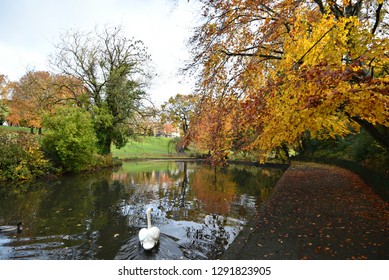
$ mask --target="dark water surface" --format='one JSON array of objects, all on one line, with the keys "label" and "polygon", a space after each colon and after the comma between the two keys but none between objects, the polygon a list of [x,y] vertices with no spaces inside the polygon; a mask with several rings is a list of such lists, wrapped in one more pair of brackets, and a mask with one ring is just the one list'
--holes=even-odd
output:
[{"label": "dark water surface", "polygon": [[[282,175],[282,171],[275,169],[265,169],[252,166],[232,165],[223,169],[191,162],[157,161],[125,163],[117,172],[107,172],[69,176],[45,182],[36,182],[29,186],[16,186],[6,185],[0,186],[0,225],[13,225],[20,221],[24,222],[21,234],[14,233],[0,233],[0,259],[216,259],[223,253],[258,207],[270,194],[275,184]],[[161,229],[160,244],[150,252],[143,251],[138,240],[138,231],[147,225],[145,211],[148,207],[153,207],[152,224]]]}]

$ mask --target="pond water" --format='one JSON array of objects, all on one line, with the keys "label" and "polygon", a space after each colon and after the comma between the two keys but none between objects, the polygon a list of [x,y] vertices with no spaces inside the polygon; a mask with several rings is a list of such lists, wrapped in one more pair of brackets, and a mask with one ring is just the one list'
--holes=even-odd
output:
[{"label": "pond water", "polygon": [[[217,168],[193,162],[155,161],[125,163],[119,170],[65,177],[48,181],[36,182],[30,185],[11,186],[7,185],[0,186],[0,225],[15,225],[20,221],[24,223],[22,233],[10,232],[0,232],[0,259],[217,259],[232,242],[247,221],[270,194],[275,184],[282,175],[282,169],[266,169],[244,165],[231,165],[225,168]],[[159,244],[152,251],[144,251],[138,242],[138,231],[147,225],[145,210],[149,207],[153,208],[152,223],[162,231]]]}]

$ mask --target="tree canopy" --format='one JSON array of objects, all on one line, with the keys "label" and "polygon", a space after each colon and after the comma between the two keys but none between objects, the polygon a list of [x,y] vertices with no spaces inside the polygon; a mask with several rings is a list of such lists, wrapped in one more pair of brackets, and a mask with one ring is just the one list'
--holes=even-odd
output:
[{"label": "tree canopy", "polygon": [[4,103],[3,99],[7,98],[6,97],[7,86],[8,82],[7,81],[7,77],[4,75],[0,74],[0,125],[1,125],[5,122],[6,118],[9,114],[9,110],[8,106]]},{"label": "tree canopy", "polygon": [[79,81],[71,77],[60,75],[55,75],[45,71],[28,71],[25,75],[21,77],[19,81],[11,82],[7,82],[7,88],[5,91],[7,96],[5,101],[10,109],[10,113],[7,119],[12,125],[22,125],[33,128],[42,128],[42,117],[44,113],[53,111],[56,106],[65,104],[67,102],[81,98],[83,90]]},{"label": "tree canopy", "polygon": [[54,113],[44,115],[43,122],[47,130],[42,140],[46,153],[49,153],[51,157],[60,163],[65,171],[76,172],[89,169],[93,163],[96,152],[96,141],[97,141],[90,114],[82,108],[75,106],[60,106]]},{"label": "tree canopy", "polygon": [[150,69],[148,65],[150,57],[142,41],[126,37],[123,33],[123,29],[119,26],[114,28],[107,27],[102,30],[96,29],[94,33],[84,33],[77,31],[70,31],[63,36],[57,46],[57,52],[53,55],[51,62],[55,69],[65,75],[73,77],[82,82],[88,96],[81,105],[92,113],[95,129],[97,135],[100,152],[106,154],[110,152],[111,144],[115,143],[118,147],[124,146],[130,133],[128,127],[134,114],[139,110],[146,95],[145,89],[150,78]]},{"label": "tree canopy", "polygon": [[373,135],[382,146],[389,148],[388,132],[389,122],[389,37],[388,1],[379,0],[294,1],[284,0],[273,1],[267,0],[202,0],[204,22],[196,31],[191,42],[193,49],[193,62],[189,67],[199,69],[199,86],[204,96],[201,107],[202,113],[198,115],[190,133],[192,139],[206,144],[219,159],[227,155],[228,150],[236,148],[252,151],[260,151],[262,158],[279,146],[297,146],[305,136],[323,138],[341,136],[357,131],[362,126]]},{"label": "tree canopy", "polygon": [[182,133],[185,134],[188,132],[190,121],[195,111],[195,108],[198,100],[197,96],[192,94],[188,95],[177,94],[173,97],[170,97],[169,100],[162,105],[162,121],[165,122],[167,121],[170,122],[181,129]]}]

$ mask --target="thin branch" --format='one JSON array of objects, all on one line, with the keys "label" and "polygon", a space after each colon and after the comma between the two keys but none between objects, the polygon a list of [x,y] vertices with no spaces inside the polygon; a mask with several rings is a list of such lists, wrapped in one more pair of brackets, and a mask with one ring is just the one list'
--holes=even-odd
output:
[{"label": "thin branch", "polygon": [[282,58],[283,57],[273,55],[269,55],[259,54],[252,53],[238,52],[230,52],[226,50],[220,50],[220,52],[221,52],[228,56],[233,56],[250,57],[258,57],[262,58],[271,59],[281,60]]},{"label": "thin branch", "polygon": [[320,41],[336,26],[334,25],[320,37],[319,40],[318,40],[308,49],[294,65],[293,67],[295,67],[295,65],[301,65],[303,62],[303,60],[308,53],[315,47],[316,47],[317,43],[318,45]]},{"label": "thin branch", "polygon": [[380,20],[381,14],[381,10],[383,6],[383,2],[382,4],[379,4],[376,11],[376,18],[373,28],[371,32],[371,34],[374,34],[376,31],[379,25],[381,18]]},{"label": "thin branch", "polygon": [[314,1],[319,7],[321,13],[324,14],[325,14],[325,8],[323,4],[322,0],[314,0]]}]

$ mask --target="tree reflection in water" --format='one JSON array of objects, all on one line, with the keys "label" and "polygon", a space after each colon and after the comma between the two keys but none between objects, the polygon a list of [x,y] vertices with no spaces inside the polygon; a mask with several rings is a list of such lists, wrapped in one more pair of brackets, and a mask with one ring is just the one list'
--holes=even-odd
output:
[{"label": "tree reflection in water", "polygon": [[[119,171],[63,177],[57,180],[37,182],[27,187],[14,186],[0,187],[0,224],[8,224],[23,221],[25,230],[19,235],[0,234],[0,259],[186,259],[215,259],[223,253],[258,207],[269,195],[273,187],[282,174],[282,170],[262,169],[250,166],[234,165],[221,169],[190,162],[175,162],[147,161],[149,162],[126,163]],[[137,235],[140,228],[146,226],[145,209],[150,206],[154,208],[152,222],[162,230],[161,242],[154,251],[147,253],[140,250]]]}]

